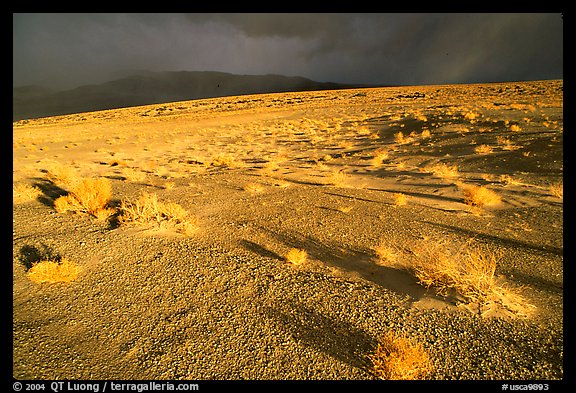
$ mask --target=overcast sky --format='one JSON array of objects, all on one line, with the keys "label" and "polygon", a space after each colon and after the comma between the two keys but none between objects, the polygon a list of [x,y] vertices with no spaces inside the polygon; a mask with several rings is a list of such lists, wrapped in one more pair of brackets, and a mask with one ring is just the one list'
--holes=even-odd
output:
[{"label": "overcast sky", "polygon": [[113,79],[128,70],[177,71],[220,71],[241,74],[277,74],[306,77],[318,81],[379,84],[427,84],[559,79],[563,77],[563,22],[561,14],[313,14],[13,14],[13,86],[36,84],[54,87],[70,87]]}]

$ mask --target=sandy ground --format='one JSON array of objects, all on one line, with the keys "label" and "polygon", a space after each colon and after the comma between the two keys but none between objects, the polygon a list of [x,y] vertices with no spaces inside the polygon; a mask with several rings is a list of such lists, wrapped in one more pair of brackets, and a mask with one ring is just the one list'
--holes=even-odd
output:
[{"label": "sandy ground", "polygon": [[[13,127],[13,183],[38,187],[40,195],[30,201],[13,200],[13,375],[17,379],[371,379],[369,358],[379,337],[392,330],[423,344],[435,365],[429,379],[561,379],[563,375],[563,201],[561,192],[563,172],[563,81],[497,84],[428,86],[253,95],[164,104],[16,122]],[[520,311],[500,303],[481,306],[468,304],[457,296],[443,297],[424,287],[408,272],[379,264],[374,248],[382,242],[409,250],[420,241],[447,244],[473,243],[498,254],[497,280],[520,290],[527,306]],[[142,228],[72,213],[56,213],[53,200],[71,190],[48,179],[50,169],[61,166],[74,171],[78,177],[107,177],[113,185],[113,208],[144,191],[184,207],[197,220],[198,230],[188,237],[165,228]],[[36,261],[63,256],[78,263],[82,270],[78,279],[68,284],[35,284],[26,273]],[[502,202],[494,207],[472,207],[464,202],[463,185],[481,185],[500,195]],[[291,248],[306,249],[310,260],[296,267],[284,258]],[[457,167],[452,177],[432,171],[439,163]],[[406,205],[396,204],[397,193],[405,194]]]}]

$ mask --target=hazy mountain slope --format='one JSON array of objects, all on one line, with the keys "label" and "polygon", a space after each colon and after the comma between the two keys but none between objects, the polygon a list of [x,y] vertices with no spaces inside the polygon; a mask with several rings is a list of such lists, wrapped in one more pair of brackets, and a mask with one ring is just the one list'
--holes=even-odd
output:
[{"label": "hazy mountain slope", "polygon": [[313,81],[302,77],[290,77],[278,75],[240,75],[218,72],[155,72],[143,73],[100,84],[82,86],[68,90],[56,92],[39,87],[13,88],[13,121],[17,120],[57,115],[158,103],[236,95],[279,92],[338,89],[357,86]]}]

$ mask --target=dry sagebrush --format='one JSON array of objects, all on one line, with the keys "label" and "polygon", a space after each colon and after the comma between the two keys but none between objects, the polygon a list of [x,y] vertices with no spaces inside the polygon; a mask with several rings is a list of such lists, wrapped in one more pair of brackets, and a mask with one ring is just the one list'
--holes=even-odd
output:
[{"label": "dry sagebrush", "polygon": [[533,307],[521,296],[518,290],[505,285],[497,281],[495,275],[500,255],[484,247],[474,246],[468,243],[434,241],[429,239],[413,242],[409,248],[398,247],[383,240],[375,249],[378,260],[378,264],[408,271],[416,277],[421,285],[427,288],[433,288],[440,296],[448,296],[455,292],[464,298],[467,302],[476,304],[480,307],[485,304],[498,303],[517,315],[528,316],[527,312]]},{"label": "dry sagebrush", "polygon": [[108,207],[112,194],[112,188],[110,183],[107,179],[101,178],[88,178],[79,181],[74,184],[69,194],[58,198],[54,202],[54,207],[59,213],[68,212],[85,213],[100,219],[105,219],[114,214],[114,210]]},{"label": "dry sagebrush", "polygon": [[502,201],[500,196],[495,192],[483,186],[478,186],[461,183],[458,183],[458,187],[461,188],[464,198],[464,202],[468,205],[474,207],[490,207],[499,205]]},{"label": "dry sagebrush", "polygon": [[424,379],[433,369],[433,365],[427,352],[421,344],[393,332],[388,332],[379,339],[377,347],[374,353],[368,356],[372,363],[371,372],[376,378],[388,380],[415,380]]},{"label": "dry sagebrush", "polygon": [[61,261],[52,261],[48,260],[40,261],[32,265],[27,274],[28,274],[29,279],[38,284],[49,283],[68,283],[74,281],[78,276],[81,270],[77,264],[63,257]]},{"label": "dry sagebrush", "polygon": [[405,194],[401,193],[395,193],[393,194],[394,200],[394,205],[397,206],[403,206],[407,205],[407,198]]},{"label": "dry sagebrush", "polygon": [[459,174],[458,167],[455,165],[450,165],[443,163],[438,163],[431,166],[423,168],[422,171],[430,173],[439,178],[445,179],[449,179],[458,178]]},{"label": "dry sagebrush", "polygon": [[58,163],[51,163],[46,171],[46,176],[49,180],[55,184],[62,186],[66,188],[73,186],[80,178],[77,172],[74,168],[69,165],[65,165]]},{"label": "dry sagebrush", "polygon": [[125,199],[121,202],[119,220],[120,224],[131,224],[144,225],[155,224],[162,228],[167,227],[185,235],[189,235],[195,232],[197,228],[196,220],[189,215],[188,211],[178,204],[173,202],[160,202],[156,194],[142,193],[137,200],[133,201]]},{"label": "dry sagebrush", "polygon": [[300,266],[304,264],[308,261],[308,255],[306,251],[302,249],[291,248],[287,253],[285,259],[293,265]]}]

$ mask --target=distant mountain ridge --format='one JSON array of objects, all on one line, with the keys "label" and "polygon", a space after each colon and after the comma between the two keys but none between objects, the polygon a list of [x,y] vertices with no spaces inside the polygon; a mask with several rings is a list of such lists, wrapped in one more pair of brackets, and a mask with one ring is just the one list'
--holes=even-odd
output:
[{"label": "distant mountain ridge", "polygon": [[13,121],[42,117],[152,104],[205,98],[264,93],[341,89],[367,86],[314,81],[303,77],[275,75],[241,75],[211,71],[168,71],[164,72],[145,72],[99,84],[81,86],[70,90],[56,91],[38,86],[13,87]]}]

